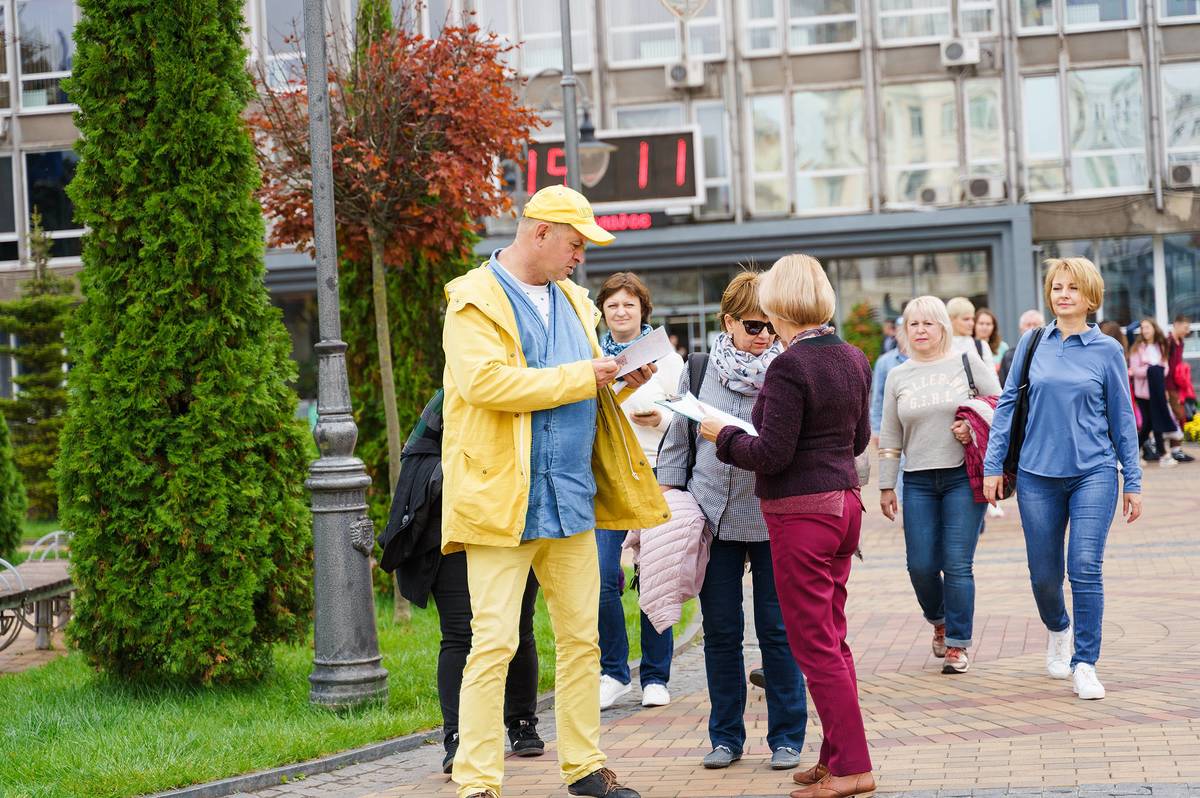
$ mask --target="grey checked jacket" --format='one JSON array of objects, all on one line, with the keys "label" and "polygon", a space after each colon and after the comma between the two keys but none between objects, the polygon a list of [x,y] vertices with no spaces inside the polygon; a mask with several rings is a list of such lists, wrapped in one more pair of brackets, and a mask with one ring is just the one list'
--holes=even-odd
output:
[{"label": "grey checked jacket", "polygon": [[[759,501],[754,493],[755,477],[753,473],[721,462],[716,456],[716,446],[711,442],[698,437],[696,461],[691,480],[685,487],[696,500],[707,519],[710,530],[717,539],[742,542],[766,542],[769,538]],[[684,487],[687,476],[689,424],[685,417],[674,413],[657,462],[657,479],[662,486]],[[714,360],[710,357],[698,399],[713,407],[749,421],[756,398],[731,391],[720,383]],[[681,395],[689,390],[689,373],[686,368],[682,374],[678,391]]]}]

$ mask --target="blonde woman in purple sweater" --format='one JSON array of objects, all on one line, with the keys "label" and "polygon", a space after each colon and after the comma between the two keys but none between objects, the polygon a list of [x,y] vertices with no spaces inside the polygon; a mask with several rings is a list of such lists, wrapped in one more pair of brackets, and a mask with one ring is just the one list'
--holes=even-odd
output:
[{"label": "blonde woman in purple sweater", "polygon": [[874,794],[875,785],[858,696],[853,656],[846,642],[846,588],[852,557],[858,546],[863,508],[854,458],[866,449],[871,433],[869,421],[870,364],[860,350],[842,341],[829,325],[835,309],[835,294],[819,262],[807,255],[790,255],[779,260],[759,281],[759,302],[787,349],[770,365],[750,418],[758,436],[710,417],[701,424],[701,435],[716,443],[719,460],[756,473],[756,490],[768,528],[776,583],[792,653],[808,682],[809,691],[821,719],[824,736],[817,765],[792,777],[802,788],[791,792],[792,798],[844,798]]}]

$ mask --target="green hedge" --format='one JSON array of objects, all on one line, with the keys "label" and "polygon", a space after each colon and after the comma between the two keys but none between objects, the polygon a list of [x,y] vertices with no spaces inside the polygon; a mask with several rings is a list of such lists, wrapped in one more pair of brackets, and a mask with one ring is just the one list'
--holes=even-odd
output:
[{"label": "green hedge", "polygon": [[81,0],[74,71],[68,87],[81,134],[79,169],[69,188],[79,226],[86,226],[81,283],[85,299],[67,336],[75,360],[58,470],[62,526],[75,534],[71,555],[77,590],[70,636],[92,664],[122,676],[211,682],[258,677],[269,667],[272,641],[302,639],[311,611],[311,524],[304,490],[306,430],[292,419],[296,398],[286,385],[295,370],[289,359],[289,339],[263,284],[263,221],[253,195],[260,178],[242,114],[253,93],[245,65],[243,0],[175,0],[168,10],[156,0]]},{"label": "green hedge", "polygon": [[26,496],[19,473],[15,465],[8,426],[3,416],[0,414],[0,558],[10,559],[19,546],[22,536],[22,524],[26,510]]}]

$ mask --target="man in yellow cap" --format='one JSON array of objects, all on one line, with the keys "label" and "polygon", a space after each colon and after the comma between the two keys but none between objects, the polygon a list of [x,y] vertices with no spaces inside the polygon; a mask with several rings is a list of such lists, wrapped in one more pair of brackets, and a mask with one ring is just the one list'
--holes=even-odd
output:
[{"label": "man in yellow cap", "polygon": [[[586,243],[608,244],[614,237],[596,225],[589,202],[580,194],[561,185],[539,190],[527,203],[514,240],[477,268],[446,285],[447,311],[444,327],[443,552],[466,551],[472,614],[472,648],[464,670],[460,697],[459,744],[452,771],[459,798],[498,798],[503,774],[503,699],[507,666],[517,646],[521,600],[530,567],[544,590],[556,637],[556,718],[560,771],[571,795],[601,798],[638,798],[638,793],[619,784],[600,749],[598,612],[599,576],[594,528],[641,529],[662,523],[670,516],[641,448],[611,386],[619,368],[613,359],[600,356],[596,328],[601,315],[583,288],[567,280],[584,259]],[[634,388],[652,377],[653,365],[623,377]]]}]

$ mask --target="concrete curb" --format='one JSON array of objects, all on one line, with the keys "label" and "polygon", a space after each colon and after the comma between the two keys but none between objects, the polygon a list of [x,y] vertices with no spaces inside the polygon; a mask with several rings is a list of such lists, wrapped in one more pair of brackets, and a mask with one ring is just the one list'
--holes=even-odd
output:
[{"label": "concrete curb", "polygon": [[[394,754],[410,751],[428,743],[437,743],[440,737],[439,730],[427,730],[306,761],[205,783],[152,794],[145,798],[223,798],[230,795],[273,788],[300,778],[329,772],[357,764],[375,761]],[[702,626],[698,605],[694,616],[676,642],[674,649],[675,656],[699,639]],[[553,706],[555,693],[551,691],[539,698],[537,706],[540,714]],[[636,675],[637,667],[631,665],[631,674]]]}]

